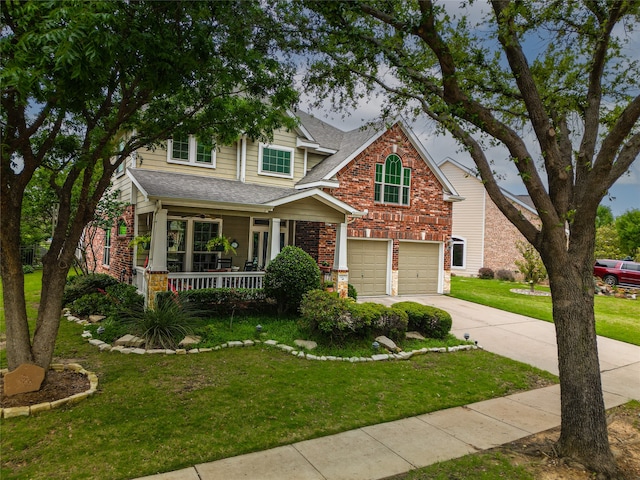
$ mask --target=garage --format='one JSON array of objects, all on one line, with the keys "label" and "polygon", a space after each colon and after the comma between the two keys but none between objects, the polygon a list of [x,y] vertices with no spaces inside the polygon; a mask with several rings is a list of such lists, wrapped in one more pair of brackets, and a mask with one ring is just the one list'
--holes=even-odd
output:
[{"label": "garage", "polygon": [[347,251],[347,259],[349,271],[349,281],[356,289],[359,295],[385,295],[387,292],[388,249],[389,241],[355,240],[348,240]]},{"label": "garage", "polygon": [[440,244],[436,243],[404,242],[400,242],[399,246],[398,269],[398,295],[423,294],[434,294],[438,293],[438,283],[440,269],[439,260],[439,250]]}]

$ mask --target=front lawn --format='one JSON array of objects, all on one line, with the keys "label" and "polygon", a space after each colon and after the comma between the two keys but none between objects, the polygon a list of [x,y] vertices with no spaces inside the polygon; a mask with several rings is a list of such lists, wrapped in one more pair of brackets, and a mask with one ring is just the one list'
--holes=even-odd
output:
[{"label": "front lawn", "polygon": [[[278,349],[256,346],[185,355],[127,355],[100,351],[79,336],[84,327],[62,320],[54,361],[73,361],[96,373],[100,383],[96,395],[77,404],[31,416],[2,420],[2,461],[0,477],[4,479],[125,479],[174,470],[197,464],[370,425],[471,403],[537,387],[542,382],[556,382],[555,377],[534,368],[480,350],[418,356],[407,361],[355,363],[313,361],[297,358]],[[240,328],[242,321],[235,318],[234,327]]]},{"label": "front lawn", "polygon": [[[514,288],[529,289],[526,285],[513,282],[494,280],[486,280],[459,276],[451,278],[451,296],[456,298],[547,321],[553,322],[551,297],[522,295],[509,291]],[[597,295],[595,299],[596,332],[600,335],[640,346],[640,300],[633,300]],[[548,287],[536,286],[536,290],[549,291]]]}]

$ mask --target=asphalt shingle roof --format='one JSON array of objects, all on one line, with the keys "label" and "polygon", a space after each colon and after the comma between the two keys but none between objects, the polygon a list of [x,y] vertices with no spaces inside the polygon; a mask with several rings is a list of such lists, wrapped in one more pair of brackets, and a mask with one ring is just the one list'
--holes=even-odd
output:
[{"label": "asphalt shingle roof", "polygon": [[293,188],[284,188],[251,184],[238,181],[169,172],[157,171],[145,169],[131,169],[127,170],[139,185],[143,188],[149,197],[182,199],[223,203],[229,203],[253,205],[261,205],[299,193],[300,191]]}]

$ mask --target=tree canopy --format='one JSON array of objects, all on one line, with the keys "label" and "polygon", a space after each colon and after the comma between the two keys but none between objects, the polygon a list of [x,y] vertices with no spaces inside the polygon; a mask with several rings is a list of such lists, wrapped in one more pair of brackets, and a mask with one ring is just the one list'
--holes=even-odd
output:
[{"label": "tree canopy", "polygon": [[[273,129],[293,124],[286,111],[298,98],[292,86],[293,70],[279,58],[277,21],[270,11],[259,1],[227,2],[155,2],[52,0],[46,1],[4,2],[0,14],[3,27],[0,33],[0,64],[2,137],[0,174],[0,241],[3,251],[0,262],[7,322],[7,356],[10,370],[27,361],[47,367],[51,359],[58,326],[63,284],[84,226],[92,220],[98,202],[109,185],[113,173],[130,154],[140,147],[154,148],[175,134],[195,133],[224,145],[244,134],[252,138],[269,138]],[[28,184],[42,178],[59,210],[49,252],[43,259],[43,286],[36,328],[31,341],[24,304],[23,279],[19,256],[20,219]]]},{"label": "tree canopy", "polygon": [[[638,157],[640,150],[640,71],[637,58],[630,58],[626,45],[640,18],[640,2],[633,0],[591,1],[538,1],[440,2],[433,0],[368,0],[334,1],[303,0],[281,4],[294,51],[308,56],[305,85],[319,99],[329,98],[346,112],[364,98],[378,94],[383,102],[382,116],[390,119],[396,115],[425,116],[434,122],[437,133],[449,132],[474,161],[491,200],[539,252],[549,275],[557,337],[562,400],[562,428],[557,450],[610,478],[616,476],[616,466],[608,444],[597,351],[593,307],[594,287],[592,273],[597,208],[607,191]],[[501,193],[493,166],[495,147],[501,147],[515,168],[538,213],[540,225],[532,223]]]}]

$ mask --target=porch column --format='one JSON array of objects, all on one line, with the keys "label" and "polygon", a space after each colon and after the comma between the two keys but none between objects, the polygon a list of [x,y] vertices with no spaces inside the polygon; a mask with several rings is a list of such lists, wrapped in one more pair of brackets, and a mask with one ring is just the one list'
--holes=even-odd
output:
[{"label": "porch column", "polygon": [[336,225],[336,244],[334,256],[334,263],[332,269],[332,280],[336,290],[339,294],[340,297],[345,298],[348,296],[348,276],[347,253],[347,222]]},{"label": "porch column", "polygon": [[281,223],[279,218],[273,218],[270,222],[270,226],[268,254],[268,258],[269,262],[275,258],[280,252],[280,225]]},{"label": "porch column", "polygon": [[145,272],[147,288],[146,295],[146,304],[152,308],[155,303],[155,296],[159,292],[168,290],[168,275],[166,258],[167,230],[167,209],[159,209],[154,214],[154,219],[152,227],[149,265]]},{"label": "porch column", "polygon": [[159,209],[154,214],[154,218],[152,227],[149,264],[149,270],[158,271],[167,271],[167,265],[166,259],[167,251],[167,209]]}]

